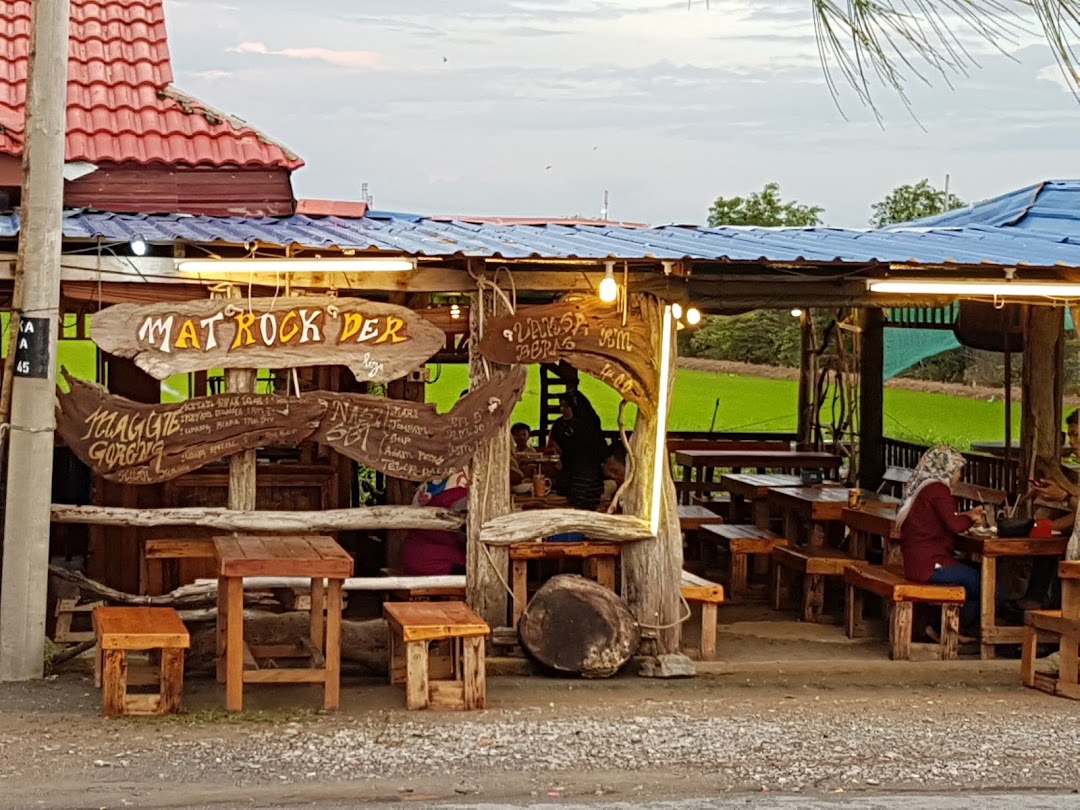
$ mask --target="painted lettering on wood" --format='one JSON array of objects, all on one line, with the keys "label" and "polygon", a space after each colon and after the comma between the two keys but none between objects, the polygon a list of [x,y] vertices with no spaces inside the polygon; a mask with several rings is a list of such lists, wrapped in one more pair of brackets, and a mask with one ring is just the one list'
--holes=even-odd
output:
[{"label": "painted lettering on wood", "polygon": [[178,404],[141,404],[109,393],[100,385],[73,378],[64,372],[71,392],[58,392],[57,428],[66,445],[86,464],[107,479],[127,484],[153,484],[171,479],[241,451],[266,446],[295,444],[313,434],[326,410],[325,401],[250,394],[229,394],[193,399]]},{"label": "painted lettering on wood", "polygon": [[126,484],[152,484],[166,481],[241,451],[265,446],[292,445],[312,438],[361,463],[395,477],[417,481],[443,476],[469,463],[478,446],[504,428],[525,387],[526,369],[517,368],[463,397],[447,415],[438,414],[434,405],[360,395],[322,392],[298,398],[251,394],[224,394],[165,405],[140,404],[108,393],[104,387],[65,375],[71,392],[58,391],[58,432],[75,454],[104,478]]},{"label": "painted lettering on wood", "polygon": [[433,404],[408,402],[356,394],[320,394],[327,402],[327,412],[314,438],[340,453],[386,474],[407,480],[422,481],[442,476],[469,463],[477,448],[505,426],[524,389],[526,369],[516,368],[506,375],[498,376],[459,400],[448,414],[439,415]]},{"label": "painted lettering on wood", "polygon": [[175,374],[218,368],[283,368],[338,364],[348,366],[360,381],[388,382],[419,368],[445,344],[445,333],[407,308],[362,299],[312,296],[288,298],[222,299],[155,305],[120,304],[107,308],[92,318],[91,337],[97,345],[111,354],[134,359],[137,365],[159,380]]},{"label": "painted lettering on wood", "polygon": [[485,324],[486,332],[479,347],[484,357],[501,364],[553,363],[563,360],[608,384],[628,400],[652,412],[657,399],[659,375],[657,343],[633,301],[624,324],[622,314],[612,305],[601,302],[594,297],[571,296],[553,304],[520,308],[515,315],[493,318]]}]

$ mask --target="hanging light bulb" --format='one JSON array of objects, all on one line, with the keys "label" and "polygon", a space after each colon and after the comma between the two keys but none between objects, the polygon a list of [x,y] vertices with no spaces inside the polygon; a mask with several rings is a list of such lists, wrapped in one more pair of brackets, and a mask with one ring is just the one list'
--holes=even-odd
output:
[{"label": "hanging light bulb", "polygon": [[699,310],[694,307],[690,307],[686,312],[686,320],[688,324],[692,326],[700,323],[702,316]]},{"label": "hanging light bulb", "polygon": [[455,320],[460,319],[461,315],[461,311],[460,307],[457,303],[453,303],[450,307],[450,317]]},{"label": "hanging light bulb", "polygon": [[791,316],[795,318],[800,318],[803,314],[803,310],[798,308],[791,309]]},{"label": "hanging light bulb", "polygon": [[671,305],[672,316],[677,320],[681,319],[683,315],[683,310],[682,305],[676,302]]},{"label": "hanging light bulb", "polygon": [[145,240],[138,236],[130,241],[130,248],[132,253],[137,256],[145,256],[148,250],[148,245]]},{"label": "hanging light bulb", "polygon": [[615,302],[618,296],[618,285],[614,277],[614,270],[613,263],[608,262],[606,268],[605,275],[599,285],[598,293],[600,300],[607,303],[611,303]]}]

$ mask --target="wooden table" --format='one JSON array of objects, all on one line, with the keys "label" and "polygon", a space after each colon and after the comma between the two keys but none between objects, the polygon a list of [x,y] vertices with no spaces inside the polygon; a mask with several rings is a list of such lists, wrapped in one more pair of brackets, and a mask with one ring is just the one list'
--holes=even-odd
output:
[{"label": "wooden table", "polygon": [[[353,572],[353,560],[332,538],[318,535],[295,536],[237,536],[215,537],[213,541],[218,560],[218,599],[217,632],[218,680],[225,683],[228,711],[241,711],[243,707],[243,688],[245,683],[309,683],[324,684],[324,709],[336,709],[339,705],[342,585]],[[310,638],[297,645],[248,646],[243,633],[243,577],[310,577],[311,583]],[[309,666],[304,668],[260,668],[259,659],[309,659]]]},{"label": "wooden table", "polygon": [[528,602],[527,575],[528,560],[571,559],[585,559],[585,575],[594,578],[598,584],[611,590],[616,591],[616,563],[621,553],[621,544],[590,541],[573,542],[543,541],[515,543],[508,546],[508,555],[510,562],[511,588],[513,596],[512,616],[512,627],[516,628]]},{"label": "wooden table", "polygon": [[567,499],[563,496],[554,494],[549,494],[545,496],[539,497],[531,495],[513,495],[513,506],[519,510],[551,509],[567,507],[568,503]]},{"label": "wooden table", "polygon": [[851,551],[853,556],[866,560],[871,537],[881,537],[883,542],[883,563],[887,566],[896,562],[890,558],[899,549],[900,532],[896,525],[897,504],[874,501],[867,501],[856,508],[844,507],[841,512],[841,520],[851,533]]},{"label": "wooden table", "polygon": [[[768,505],[784,517],[784,536],[793,546],[802,533],[800,529],[804,524],[807,528],[807,543],[812,549],[824,546],[831,523],[840,523],[844,509],[848,508],[850,488],[841,487],[782,487],[770,490]],[[898,503],[897,498],[863,490],[861,497],[865,503]]]},{"label": "wooden table", "polygon": [[721,475],[720,488],[732,494],[731,523],[746,523],[745,507],[748,501],[751,505],[754,526],[764,529],[769,529],[769,520],[768,493],[772,488],[794,487],[803,486],[800,477],[787,474],[746,474],[733,473]]},{"label": "wooden table", "polygon": [[956,550],[971,555],[980,561],[981,577],[981,659],[994,659],[996,645],[1022,644],[1024,628],[1019,626],[998,626],[996,620],[997,562],[1002,557],[1064,556],[1068,543],[1068,537],[1036,538],[999,538],[995,536],[983,537],[972,535],[961,535],[955,543]]},{"label": "wooden table", "polygon": [[681,492],[684,502],[689,502],[690,495],[720,490],[720,486],[711,482],[711,472],[717,468],[729,468],[737,473],[743,468],[751,468],[759,471],[817,469],[832,471],[839,469],[841,458],[829,453],[813,451],[767,450],[711,450],[693,449],[677,451],[674,455],[675,464],[682,468]]},{"label": "wooden table", "polygon": [[[384,603],[384,615],[388,623],[389,671],[391,684],[405,683],[406,707],[410,710],[427,708],[457,710],[483,709],[486,704],[486,671],[484,641],[491,630],[481,617],[461,602]],[[448,654],[429,652],[431,642],[451,642]]]}]

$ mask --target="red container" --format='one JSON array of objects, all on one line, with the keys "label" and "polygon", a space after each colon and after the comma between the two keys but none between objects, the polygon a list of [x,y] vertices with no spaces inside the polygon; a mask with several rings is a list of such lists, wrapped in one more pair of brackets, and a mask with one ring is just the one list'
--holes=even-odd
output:
[{"label": "red container", "polygon": [[1035,521],[1034,525],[1030,533],[1030,537],[1035,538],[1049,538],[1053,536],[1053,522],[1048,519],[1040,519]]}]

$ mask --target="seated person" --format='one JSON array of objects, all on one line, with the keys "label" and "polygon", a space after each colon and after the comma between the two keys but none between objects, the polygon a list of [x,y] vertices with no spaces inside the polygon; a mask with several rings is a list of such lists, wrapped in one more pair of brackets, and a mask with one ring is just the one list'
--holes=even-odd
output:
[{"label": "seated person", "polygon": [[[953,448],[942,445],[926,451],[921,458],[911,479],[904,485],[903,500],[897,512],[897,525],[900,530],[905,577],[914,581],[945,585],[961,585],[965,588],[966,600],[961,609],[961,643],[968,643],[979,621],[980,609],[981,575],[979,570],[956,559],[954,555],[955,536],[966,531],[985,517],[985,508],[980,506],[963,513],[956,513],[956,504],[951,492],[951,486],[958,482],[966,460]],[[926,627],[925,634],[936,641],[940,638],[934,628]],[[996,595],[999,608],[1004,601],[1004,593],[1001,589]]]},{"label": "seated person", "polygon": [[[407,532],[404,539],[401,562],[403,574],[411,576],[466,574],[466,542],[463,530],[412,529]],[[468,480],[464,470],[446,479],[425,483],[418,489],[413,501],[414,505],[448,509],[462,513],[467,510]]]},{"label": "seated person", "polygon": [[[1025,595],[1017,604],[1021,610],[1060,607],[1060,583],[1057,577],[1058,559],[1054,557],[1035,557],[1032,563],[1031,573]],[[1080,499],[1053,482],[1044,479],[1032,482],[1031,496],[1046,503],[1056,504],[1065,513],[1053,519],[1054,531],[1071,532],[1074,525]],[[1067,433],[1071,454],[1080,455],[1080,410],[1073,410],[1066,419]]]},{"label": "seated person", "polygon": [[604,496],[606,501],[612,499],[620,486],[626,481],[626,447],[617,439],[609,449],[603,465],[603,473],[605,480]]},{"label": "seated person", "polygon": [[548,446],[556,449],[561,457],[562,469],[555,488],[557,492],[567,498],[571,507],[594,510],[603,499],[603,484],[602,467],[607,448],[602,429],[600,419],[589,400],[579,391],[565,393],[560,399],[562,416],[553,424]]},{"label": "seated person", "polygon": [[511,428],[511,435],[513,442],[512,450],[513,454],[534,452],[534,448],[530,447],[531,429],[527,424],[519,422],[514,424]]}]

